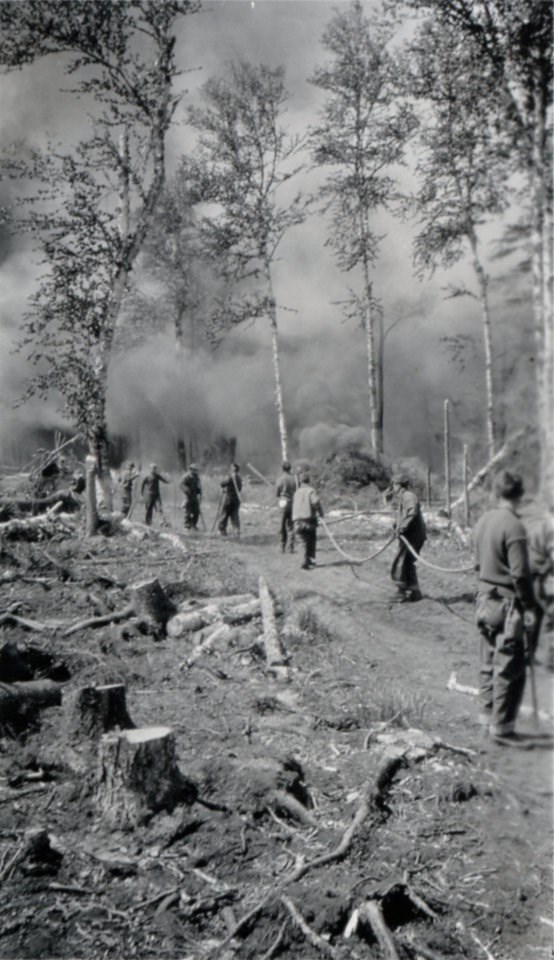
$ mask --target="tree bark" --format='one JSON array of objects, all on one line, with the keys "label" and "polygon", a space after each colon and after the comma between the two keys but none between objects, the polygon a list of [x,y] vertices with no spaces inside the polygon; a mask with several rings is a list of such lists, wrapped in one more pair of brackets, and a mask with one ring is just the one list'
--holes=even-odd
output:
[{"label": "tree bark", "polygon": [[85,462],[86,478],[85,503],[86,501],[86,536],[90,537],[95,535],[98,531],[99,524],[99,520],[96,497],[96,488],[97,462],[94,456],[88,455]]},{"label": "tree bark", "polygon": [[155,814],[163,810],[170,812],[180,803],[193,803],[198,793],[193,782],[184,777],[177,766],[174,735],[170,728],[162,726],[152,726],[103,735],[99,742],[96,776],[96,804],[102,818],[108,825],[122,829],[130,829],[149,820]]},{"label": "tree bark", "polygon": [[259,576],[259,592],[263,624],[263,639],[268,673],[272,673],[280,680],[288,680],[288,668],[286,664],[284,651],[278,635],[273,601],[264,577]]},{"label": "tree bark", "polygon": [[472,252],[474,270],[478,280],[479,292],[482,309],[482,321],[485,364],[486,404],[486,424],[489,460],[493,457],[496,451],[495,396],[493,374],[493,354],[492,331],[489,306],[488,287],[489,279],[483,267],[478,254],[478,246],[477,237],[472,225],[468,227],[468,237]]},{"label": "tree bark", "polygon": [[70,714],[69,727],[72,735],[76,737],[95,740],[104,734],[117,728],[123,730],[136,728],[127,711],[125,687],[122,683],[102,686],[81,688],[76,695]]},{"label": "tree bark", "polygon": [[277,412],[278,426],[280,440],[282,460],[284,461],[288,460],[288,440],[284,410],[281,375],[278,330],[275,299],[274,299],[269,265],[266,265],[266,274],[268,282],[269,292],[269,313],[272,348],[272,355],[275,383],[275,400]]},{"label": "tree bark", "polygon": [[132,602],[137,617],[145,620],[164,632],[168,621],[176,611],[176,608],[161,586],[156,578],[148,581],[141,582],[130,586]]}]

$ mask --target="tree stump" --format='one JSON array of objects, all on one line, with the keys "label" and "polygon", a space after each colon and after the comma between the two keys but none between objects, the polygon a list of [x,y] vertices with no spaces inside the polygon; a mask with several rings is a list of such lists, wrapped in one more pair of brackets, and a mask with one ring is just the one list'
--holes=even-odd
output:
[{"label": "tree stump", "polygon": [[125,686],[121,684],[108,685],[93,687],[85,687],[78,691],[71,713],[69,723],[71,735],[75,737],[96,740],[104,734],[117,728],[123,730],[136,728],[127,711]]},{"label": "tree stump", "polygon": [[96,482],[97,468],[95,458],[89,455],[85,459],[86,479],[86,490],[85,494],[86,512],[86,537],[93,536],[98,532],[99,522],[96,493]]},{"label": "tree stump", "polygon": [[164,634],[168,620],[175,614],[176,608],[161,586],[158,580],[154,579],[134,584],[130,588],[133,607],[138,618],[151,625],[158,632]]},{"label": "tree stump", "polygon": [[106,734],[99,740],[98,761],[96,777],[96,803],[103,820],[116,829],[131,829],[148,821],[156,813],[163,810],[170,812],[180,803],[193,803],[197,795],[196,785],[182,775],[177,765],[175,753],[175,738],[171,729],[163,726],[153,726]]}]

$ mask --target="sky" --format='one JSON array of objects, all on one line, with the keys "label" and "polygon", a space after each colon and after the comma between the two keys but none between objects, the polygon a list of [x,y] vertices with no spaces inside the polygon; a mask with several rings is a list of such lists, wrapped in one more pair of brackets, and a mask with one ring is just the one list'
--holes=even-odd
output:
[{"label": "sky", "polygon": [[[458,334],[480,336],[479,304],[468,298],[445,300],[445,286],[451,282],[473,282],[468,264],[418,281],[414,275],[412,257],[413,224],[378,214],[374,222],[383,239],[374,274],[375,292],[383,304],[387,334],[385,362],[385,451],[390,458],[418,457],[435,470],[441,470],[441,437],[444,399],[450,397],[457,458],[465,441],[474,446],[476,459],[481,456],[484,427],[482,406],[484,371],[479,355],[460,372],[450,359],[441,338]],[[260,321],[255,329],[238,330],[216,354],[177,355],[168,332],[114,364],[110,384],[109,423],[115,433],[141,437],[139,458],[158,460],[168,468],[173,466],[175,436],[180,432],[209,436],[220,433],[238,437],[240,457],[272,470],[280,457],[274,404],[269,329]],[[356,280],[339,272],[326,245],[327,225],[319,216],[291,230],[282,243],[273,275],[282,345],[284,401],[293,454],[316,458],[368,433],[367,367],[362,330],[342,320],[339,302],[346,299]],[[184,107],[198,102],[202,84],[236,58],[285,69],[285,80],[290,96],[283,122],[292,133],[302,135],[316,121],[323,95],[307,79],[328,58],[319,40],[334,11],[346,5],[345,0],[216,0],[204,4],[200,13],[184,19],[176,48],[183,108],[168,138],[168,176],[194,144],[194,136],[184,121]],[[23,434],[33,423],[55,428],[64,424],[54,401],[13,408],[13,400],[30,374],[23,357],[12,352],[27,298],[38,276],[26,243],[0,233],[0,448],[4,457],[18,458]],[[45,147],[49,137],[66,141],[86,126],[82,104],[60,91],[68,85],[59,60],[53,58],[18,73],[0,77],[1,98],[0,137],[4,144],[22,141]],[[516,312],[507,314],[499,295],[498,316],[512,339],[527,319]],[[313,190],[315,175],[307,170],[296,181],[300,190]],[[405,182],[412,183],[409,154]]]}]

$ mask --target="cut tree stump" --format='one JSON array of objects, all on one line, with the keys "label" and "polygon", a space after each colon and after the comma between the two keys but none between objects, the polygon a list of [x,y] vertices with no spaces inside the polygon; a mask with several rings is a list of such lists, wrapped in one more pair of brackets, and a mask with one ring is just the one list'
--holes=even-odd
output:
[{"label": "cut tree stump", "polygon": [[126,688],[122,683],[109,685],[85,687],[78,691],[70,712],[69,727],[73,737],[83,738],[95,740],[110,731],[117,729],[123,730],[134,729],[135,725],[128,714],[126,702]]},{"label": "cut tree stump", "polygon": [[263,576],[259,576],[259,592],[263,625],[263,639],[268,672],[272,673],[277,679],[288,680],[289,674],[284,651],[278,635],[273,602],[268,586]]},{"label": "cut tree stump", "polygon": [[102,818],[108,824],[117,829],[131,829],[146,822],[156,813],[163,810],[170,812],[180,803],[192,804],[197,798],[197,790],[195,784],[181,774],[177,764],[175,752],[175,738],[171,729],[164,726],[151,726],[107,734],[101,737],[98,748],[98,763],[96,775],[96,804]]},{"label": "cut tree stump", "polygon": [[158,580],[155,578],[150,580],[130,585],[131,599],[132,605],[138,618],[150,624],[162,633],[165,633],[167,622],[175,614],[176,608],[161,586]]}]

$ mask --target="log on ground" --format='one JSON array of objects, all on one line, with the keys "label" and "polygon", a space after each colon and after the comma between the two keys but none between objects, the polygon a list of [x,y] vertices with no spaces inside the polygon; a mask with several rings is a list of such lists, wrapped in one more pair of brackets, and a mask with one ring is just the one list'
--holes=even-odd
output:
[{"label": "log on ground", "polygon": [[32,720],[39,711],[47,707],[60,705],[62,700],[62,684],[49,680],[33,680],[25,682],[0,683],[0,724],[6,724],[10,726],[19,727],[21,723]]},{"label": "log on ground", "polygon": [[284,680],[288,679],[288,670],[284,650],[279,638],[275,616],[273,601],[267,584],[263,576],[259,577],[259,592],[263,623],[263,639],[267,665],[267,669],[279,679]]}]

